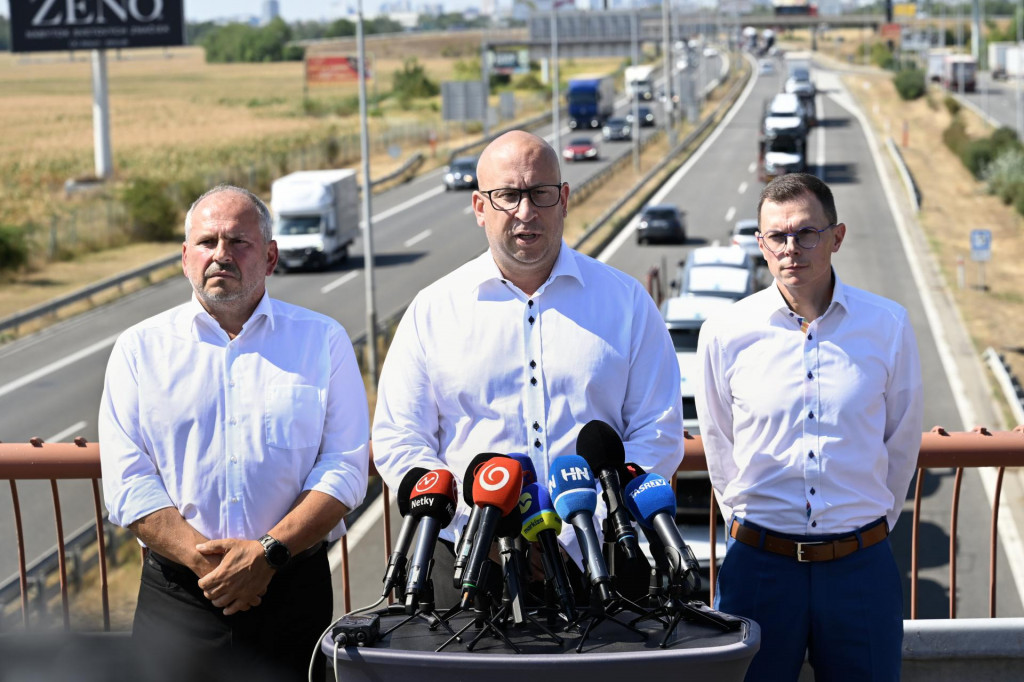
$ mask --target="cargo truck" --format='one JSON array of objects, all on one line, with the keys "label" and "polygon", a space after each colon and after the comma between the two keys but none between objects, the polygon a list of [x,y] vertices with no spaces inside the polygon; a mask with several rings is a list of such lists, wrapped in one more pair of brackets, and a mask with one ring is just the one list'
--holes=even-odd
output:
[{"label": "cargo truck", "polygon": [[271,189],[271,207],[274,213],[273,232],[279,251],[279,270],[323,268],[347,258],[349,246],[360,233],[360,203],[355,171],[350,169],[298,171],[273,181]]},{"label": "cargo truck", "polygon": [[945,58],[953,53],[951,49],[947,48],[930,48],[927,53],[927,57],[926,76],[928,81],[935,82],[941,82],[944,70]]},{"label": "cargo truck", "polygon": [[638,97],[642,101],[648,101],[653,98],[654,88],[653,77],[654,65],[639,65],[626,67],[624,73],[626,91],[631,101]]},{"label": "cargo truck", "polygon": [[569,122],[570,128],[600,128],[608,118],[614,114],[615,87],[613,77],[609,75],[577,76],[568,81],[567,95]]},{"label": "cargo truck", "polygon": [[976,86],[976,61],[972,56],[963,54],[955,54],[945,56],[943,68],[942,85],[947,91],[958,91],[962,88],[964,92],[975,92]]},{"label": "cargo truck", "polygon": [[768,182],[778,176],[793,172],[806,172],[806,154],[807,128],[803,119],[799,116],[769,116],[764,119],[758,143],[758,178],[763,182]]}]

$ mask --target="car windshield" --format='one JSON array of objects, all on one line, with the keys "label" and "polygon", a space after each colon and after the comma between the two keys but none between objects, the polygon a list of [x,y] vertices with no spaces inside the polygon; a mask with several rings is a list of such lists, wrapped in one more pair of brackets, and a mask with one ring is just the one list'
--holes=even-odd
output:
[{"label": "car windshield", "polygon": [[280,217],[275,234],[284,235],[294,235],[319,234],[321,222],[320,216],[293,216],[289,217]]},{"label": "car windshield", "polygon": [[668,209],[649,209],[644,213],[644,217],[648,220],[673,220],[677,217],[675,211]]},{"label": "car windshield", "polygon": [[591,140],[588,138],[578,138],[580,139],[575,139],[570,142],[570,146],[591,146]]},{"label": "car windshield", "polygon": [[700,328],[699,327],[672,329],[669,330],[675,352],[696,352],[699,333]]},{"label": "car windshield", "polygon": [[469,173],[474,172],[476,166],[475,162],[460,162],[456,161],[451,164],[450,169],[457,172],[464,173]]},{"label": "car windshield", "polygon": [[755,236],[757,232],[757,228],[756,223],[755,225],[745,226],[738,226],[735,231],[736,236]]},{"label": "car windshield", "polygon": [[748,285],[748,272],[742,268],[710,266],[691,268],[686,285],[686,293],[704,295],[721,296],[735,298],[746,294]]}]

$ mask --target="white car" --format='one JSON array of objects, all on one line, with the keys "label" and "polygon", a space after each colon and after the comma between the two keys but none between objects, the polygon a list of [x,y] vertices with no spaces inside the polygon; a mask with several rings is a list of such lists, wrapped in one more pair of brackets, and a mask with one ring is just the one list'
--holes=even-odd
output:
[{"label": "white car", "polygon": [[757,237],[758,227],[757,219],[742,219],[735,223],[730,239],[732,245],[742,248],[756,265],[764,262],[759,246]]},{"label": "white car", "polygon": [[694,295],[722,297],[733,301],[738,300],[754,292],[758,286],[756,268],[745,250],[736,246],[709,246],[693,249],[687,256],[676,284],[680,295]]}]

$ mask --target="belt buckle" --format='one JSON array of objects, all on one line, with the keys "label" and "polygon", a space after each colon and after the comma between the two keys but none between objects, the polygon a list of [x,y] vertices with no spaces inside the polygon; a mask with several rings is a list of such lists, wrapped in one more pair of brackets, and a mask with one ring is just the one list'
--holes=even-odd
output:
[{"label": "belt buckle", "polygon": [[812,560],[804,558],[804,547],[821,546],[829,543],[822,541],[815,541],[813,542],[796,542],[796,558],[799,563],[810,563]]}]

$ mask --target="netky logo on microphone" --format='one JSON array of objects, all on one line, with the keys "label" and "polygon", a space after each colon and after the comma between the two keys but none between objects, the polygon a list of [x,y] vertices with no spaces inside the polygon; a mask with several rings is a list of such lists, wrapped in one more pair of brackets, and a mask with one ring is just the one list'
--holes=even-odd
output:
[{"label": "netky logo on microphone", "polygon": [[660,478],[652,478],[645,481],[634,489],[630,494],[631,498],[634,498],[641,493],[648,489],[670,485],[667,479],[659,477]]},{"label": "netky logo on microphone", "polygon": [[434,486],[438,482],[440,475],[435,471],[431,471],[421,477],[415,486],[415,490],[421,492],[428,490]]}]

